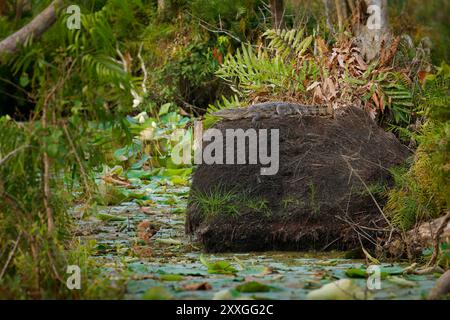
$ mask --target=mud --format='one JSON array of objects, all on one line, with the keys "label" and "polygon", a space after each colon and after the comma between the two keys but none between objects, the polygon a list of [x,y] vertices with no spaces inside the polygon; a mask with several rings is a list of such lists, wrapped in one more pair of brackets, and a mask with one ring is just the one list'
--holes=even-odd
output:
[{"label": "mud", "polygon": [[[185,231],[201,242],[206,250],[212,252],[235,252],[281,250],[346,250],[361,246],[372,247],[384,235],[386,223],[379,209],[385,203],[381,191],[392,182],[388,168],[402,164],[409,153],[393,135],[384,131],[361,110],[351,108],[333,118],[315,117],[264,119],[259,122],[259,129],[280,129],[280,167],[277,175],[265,176],[260,174],[261,165],[200,165],[194,172]],[[256,199],[267,206],[266,210],[254,209],[238,203],[234,204],[240,211],[236,214],[220,213],[208,216],[195,195],[209,196],[214,192],[225,193],[240,193],[244,196],[234,199],[251,198]],[[248,129],[253,127],[251,119],[219,122],[215,127],[224,133],[226,129]]]}]

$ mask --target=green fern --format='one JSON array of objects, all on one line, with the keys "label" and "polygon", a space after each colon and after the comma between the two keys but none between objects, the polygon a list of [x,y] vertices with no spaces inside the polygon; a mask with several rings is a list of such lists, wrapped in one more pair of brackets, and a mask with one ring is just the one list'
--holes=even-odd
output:
[{"label": "green fern", "polygon": [[434,120],[449,121],[450,119],[450,67],[447,63],[443,62],[440,67],[437,67],[437,72],[433,75],[428,75],[425,82],[423,96],[421,100],[419,112]]},{"label": "green fern", "polygon": [[271,29],[266,31],[262,36],[266,38],[270,41],[268,45],[269,49],[273,49],[277,55],[284,59],[289,57],[298,58],[302,57],[305,53],[310,47],[313,41],[313,36],[304,37],[304,29],[299,30],[293,29],[289,30],[283,29],[281,30]]},{"label": "green fern", "polygon": [[271,29],[266,31],[263,36],[270,41],[267,47],[256,50],[249,45],[244,45],[233,55],[228,55],[218,71],[217,70],[216,75],[228,82],[232,90],[242,97],[248,97],[250,93],[289,94],[293,94],[306,91],[303,82],[307,79],[316,79],[319,74],[320,70],[315,62],[311,59],[305,59],[306,53],[310,48],[313,41],[313,36],[309,36],[305,37],[304,30],[275,30]]},{"label": "green fern", "polygon": [[380,75],[377,80],[380,83],[382,91],[385,96],[386,105],[395,123],[405,125],[410,123],[412,113],[415,106],[410,81],[406,76],[401,73],[395,72],[387,72]]},{"label": "green fern", "polygon": [[228,100],[225,96],[220,97],[222,98],[216,102],[216,105],[209,105],[207,112],[204,117],[204,128],[206,129],[210,128],[216,123],[221,120],[210,113],[215,112],[224,109],[237,108],[242,106],[242,103],[237,95],[233,95],[235,96],[231,96]]},{"label": "green fern", "polygon": [[248,94],[252,92],[272,92],[283,91],[289,87],[289,83],[295,70],[291,64],[286,64],[280,56],[270,57],[268,52],[262,49],[255,53],[252,47],[243,45],[241,49],[237,51],[235,55],[228,55],[220,69],[216,73],[219,77],[230,83],[233,90],[240,94]]}]

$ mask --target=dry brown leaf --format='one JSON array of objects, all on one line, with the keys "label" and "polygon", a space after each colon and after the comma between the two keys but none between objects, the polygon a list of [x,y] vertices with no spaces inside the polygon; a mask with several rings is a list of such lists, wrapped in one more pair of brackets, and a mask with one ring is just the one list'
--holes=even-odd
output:
[{"label": "dry brown leaf", "polygon": [[131,184],[123,178],[120,177],[116,175],[107,175],[102,177],[103,181],[104,181],[107,183],[123,186],[123,187],[127,187],[127,188],[131,186]]},{"label": "dry brown leaf", "polygon": [[321,103],[326,100],[325,99],[324,95],[320,86],[317,86],[314,90],[313,101],[317,103]]},{"label": "dry brown leaf", "polygon": [[327,78],[324,82],[324,91],[326,95],[327,100],[331,100],[331,99],[336,97],[337,94],[335,85],[334,84],[332,79],[331,78]]},{"label": "dry brown leaf", "polygon": [[362,57],[358,54],[356,54],[355,57],[358,64],[358,68],[364,71],[367,70],[368,67],[366,63]]},{"label": "dry brown leaf", "polygon": [[146,258],[151,257],[153,253],[152,254],[152,249],[148,246],[134,246],[133,248],[133,252],[138,256],[142,258]]},{"label": "dry brown leaf", "polygon": [[380,105],[378,97],[376,93],[374,92],[371,98],[375,104],[378,110],[379,108],[380,110]]},{"label": "dry brown leaf", "polygon": [[212,288],[212,286],[207,282],[202,282],[204,283],[199,283],[187,284],[182,287],[184,291],[204,291],[211,290]]},{"label": "dry brown leaf", "polygon": [[151,225],[150,221],[146,220],[145,220],[140,223],[139,223],[137,227],[137,231],[138,237],[147,243],[151,242],[150,241],[150,238],[158,231],[156,228]]},{"label": "dry brown leaf", "polygon": [[321,37],[319,37],[316,39],[318,48],[322,55],[328,53],[329,51],[328,47],[325,42]]},{"label": "dry brown leaf", "polygon": [[140,210],[144,213],[150,215],[150,214],[154,214],[156,212],[150,207],[140,207]]},{"label": "dry brown leaf", "polygon": [[345,68],[344,60],[344,56],[342,55],[338,55],[337,59],[340,66],[340,67]]},{"label": "dry brown leaf", "polygon": [[314,89],[321,84],[319,83],[321,82],[316,81],[315,82],[311,84],[311,85],[307,87],[306,91],[310,91]]}]

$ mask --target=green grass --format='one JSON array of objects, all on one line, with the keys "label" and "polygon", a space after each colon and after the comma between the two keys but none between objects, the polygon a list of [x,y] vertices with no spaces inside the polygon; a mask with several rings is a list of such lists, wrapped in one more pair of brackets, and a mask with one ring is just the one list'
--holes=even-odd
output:
[{"label": "green grass", "polygon": [[220,188],[214,188],[208,192],[204,193],[196,191],[193,192],[193,200],[195,204],[197,204],[200,211],[205,218],[211,218],[220,215],[233,217],[237,217],[245,212],[251,211],[261,213],[267,215],[271,214],[268,205],[268,201],[264,199],[251,197],[248,192],[239,192],[232,190],[225,191]]}]

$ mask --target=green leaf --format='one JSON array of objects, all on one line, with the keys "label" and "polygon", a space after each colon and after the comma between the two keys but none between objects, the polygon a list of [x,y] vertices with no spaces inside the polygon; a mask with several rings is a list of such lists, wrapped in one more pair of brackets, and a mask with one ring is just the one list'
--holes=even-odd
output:
[{"label": "green leaf", "polygon": [[366,278],[367,276],[366,270],[364,269],[363,269],[350,268],[345,271],[346,276],[350,278]]},{"label": "green leaf", "polygon": [[229,262],[225,261],[218,261],[210,263],[201,255],[200,257],[200,261],[203,265],[207,267],[208,271],[208,273],[213,274],[235,274],[238,272],[237,271]]},{"label": "green leaf", "polygon": [[95,216],[100,220],[105,221],[124,221],[128,218],[125,217],[114,215],[103,213],[99,213]]},{"label": "green leaf", "polygon": [[252,281],[239,285],[235,288],[238,292],[245,293],[265,292],[273,291],[274,287],[263,284],[256,281]]},{"label": "green leaf", "polygon": [[167,114],[169,112],[170,108],[172,105],[172,103],[167,103],[162,105],[159,112],[159,116],[161,116]]},{"label": "green leaf", "polygon": [[20,86],[25,87],[30,83],[30,78],[29,80],[28,74],[25,73],[20,77],[19,82]]},{"label": "green leaf", "polygon": [[162,274],[164,275],[160,275],[160,280],[165,281],[181,281],[185,278],[181,275],[177,274]]}]

